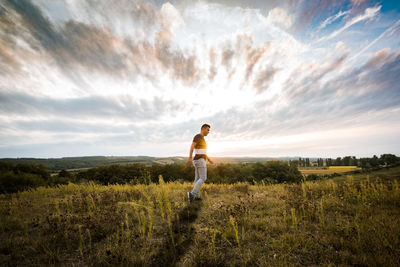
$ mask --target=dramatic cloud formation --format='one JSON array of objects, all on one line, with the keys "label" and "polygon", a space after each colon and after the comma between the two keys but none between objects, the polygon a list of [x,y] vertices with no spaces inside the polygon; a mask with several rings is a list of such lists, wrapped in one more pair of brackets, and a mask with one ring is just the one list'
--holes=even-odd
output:
[{"label": "dramatic cloud formation", "polygon": [[194,2],[130,1],[53,1],[8,0],[0,2],[0,157],[49,157],[91,155],[121,155],[186,156],[191,140],[204,122],[213,125],[208,139],[210,155],[227,156],[308,156],[333,157],[346,155],[367,156],[382,153],[399,153],[400,116],[400,51],[399,47],[400,19],[396,2],[350,1],[198,1]]}]

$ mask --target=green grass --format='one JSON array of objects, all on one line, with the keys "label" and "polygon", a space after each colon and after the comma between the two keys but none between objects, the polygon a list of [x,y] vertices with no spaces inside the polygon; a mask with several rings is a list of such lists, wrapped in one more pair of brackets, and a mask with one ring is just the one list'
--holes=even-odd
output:
[{"label": "green grass", "polygon": [[0,196],[0,265],[97,265],[176,266],[230,266],[365,265],[398,266],[400,259],[400,192],[398,183],[400,168],[393,168],[368,174],[359,174],[327,180],[288,185],[206,184],[202,186],[202,202],[187,203],[186,194],[193,185],[189,183],[164,183],[145,185],[116,185],[104,186],[91,183],[87,185],[68,184],[52,188],[41,187],[34,190]]},{"label": "green grass", "polygon": [[[384,168],[377,170],[373,171],[359,172],[356,171],[355,173],[349,172],[353,178],[355,183],[359,183],[368,179],[371,181],[376,182],[390,183],[394,180],[397,180],[397,182],[400,182],[400,166],[395,166],[397,167],[392,167]],[[335,182],[340,183],[344,182],[347,180],[347,176],[338,176],[333,179]]]}]

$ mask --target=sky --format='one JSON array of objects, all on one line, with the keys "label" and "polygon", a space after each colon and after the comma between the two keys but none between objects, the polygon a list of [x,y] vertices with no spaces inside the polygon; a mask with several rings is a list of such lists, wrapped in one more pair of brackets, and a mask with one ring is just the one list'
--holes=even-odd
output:
[{"label": "sky", "polygon": [[386,153],[400,155],[400,7],[399,1],[337,0],[302,1],[284,0],[263,1],[257,0],[174,1],[48,0],[0,0],[0,157],[38,157],[45,158],[100,155],[109,156],[188,156],[191,143],[203,123],[211,124],[210,134],[206,138],[209,156],[266,157],[300,156],[305,157],[335,157],[344,156],[369,157]]}]

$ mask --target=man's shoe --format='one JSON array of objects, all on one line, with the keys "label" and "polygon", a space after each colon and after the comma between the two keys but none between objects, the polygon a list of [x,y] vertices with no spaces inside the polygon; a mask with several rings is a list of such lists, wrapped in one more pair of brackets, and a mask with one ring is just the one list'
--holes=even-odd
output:
[{"label": "man's shoe", "polygon": [[202,199],[201,197],[195,197],[194,200],[199,201],[203,200]]},{"label": "man's shoe", "polygon": [[192,200],[193,201],[194,198],[191,192],[187,192],[188,200],[189,204]]}]

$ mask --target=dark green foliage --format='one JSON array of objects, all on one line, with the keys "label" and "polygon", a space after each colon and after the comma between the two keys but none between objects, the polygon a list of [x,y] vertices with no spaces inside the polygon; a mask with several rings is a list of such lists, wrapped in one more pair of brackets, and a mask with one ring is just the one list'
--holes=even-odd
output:
[{"label": "dark green foliage", "polygon": [[208,173],[209,181],[217,183],[254,182],[276,183],[289,182],[301,182],[301,174],[295,164],[290,165],[286,162],[280,161],[269,161],[264,163],[258,163],[245,165],[233,164],[221,164],[214,166],[209,166]]},{"label": "dark green foliage", "polygon": [[24,173],[29,173],[38,175],[44,180],[48,180],[48,179],[50,176],[49,172],[45,167],[44,165],[40,164],[34,164],[18,163],[14,168],[14,172],[15,174]]},{"label": "dark green foliage", "polygon": [[307,174],[306,181],[311,181],[320,179],[320,176],[316,174],[309,174],[308,176]]},{"label": "dark green foliage", "polygon": [[141,164],[133,164],[129,165],[108,165],[90,169],[86,171],[82,171],[77,174],[78,180],[94,180],[99,182],[103,184],[120,184],[129,182],[134,184],[141,183],[149,183],[150,181],[149,174],[147,170],[145,165]]},{"label": "dark green foliage", "polygon": [[58,177],[71,177],[72,174],[66,170],[64,169],[60,171],[58,175]]},{"label": "dark green foliage", "polygon": [[0,161],[0,173],[6,172],[8,171],[12,171],[13,169],[13,165],[12,163]]},{"label": "dark green foliage", "polygon": [[[95,181],[105,185],[110,184],[141,184],[158,183],[160,174],[166,182],[171,181],[187,181],[192,182],[194,178],[194,167],[184,163],[146,165],[142,163],[105,165],[89,169],[75,173],[62,169],[56,176],[51,176],[45,166],[41,164],[19,163],[15,165],[9,162],[4,162],[0,161],[0,193],[9,193],[24,190],[31,187],[43,186],[51,186],[59,184],[65,184],[69,182],[82,182]],[[212,165],[208,165],[207,172],[208,182],[215,183],[223,183],[230,184],[238,182],[258,183],[262,182],[266,184],[279,183],[297,183],[302,181],[302,176],[297,166],[306,166],[310,164],[309,158],[299,158],[298,160],[284,161],[273,161],[250,163],[224,163]],[[371,158],[362,158],[358,160],[353,156],[347,156],[343,158],[338,157],[336,160],[326,159],[326,165],[355,165],[357,164],[365,170],[375,169],[385,166],[393,166],[399,163],[399,157],[392,154],[382,154],[379,159],[376,155]],[[313,180],[320,179],[319,176],[308,175],[305,180]],[[320,167],[323,163],[323,159],[321,158],[316,161]],[[333,174],[332,177],[339,174]]]},{"label": "dark green foliage", "polygon": [[391,165],[395,164],[395,163],[400,161],[400,158],[395,155],[391,154],[384,154],[380,156],[379,160],[379,164],[382,165]]},{"label": "dark green foliage", "polygon": [[0,193],[12,193],[14,192],[26,190],[26,189],[43,185],[46,183],[40,176],[36,174],[28,173],[21,172],[17,174],[11,171],[6,171],[8,172],[1,172],[0,175]]},{"label": "dark green foliage", "polygon": [[400,158],[395,155],[391,154],[382,154],[379,158],[375,155],[371,158],[360,158],[360,167],[363,169],[376,169],[382,166],[386,166],[384,167],[396,165],[399,161],[400,163]]},{"label": "dark green foliage", "polygon": [[[244,164],[228,163],[208,165],[207,172],[208,182],[217,183],[255,182],[274,183],[296,183],[302,181],[302,176],[297,166],[305,166],[311,162],[308,158],[304,159],[300,158],[289,162],[283,161],[270,161]],[[137,184],[142,183],[147,184],[151,182],[157,183],[160,174],[166,182],[179,180],[186,181],[193,181],[194,175],[194,168],[184,163],[147,165],[139,163],[125,165],[108,165],[90,169],[85,171],[81,171],[77,176],[77,180],[94,180],[104,184],[126,183]],[[353,156],[348,156],[343,158],[338,158],[335,160],[327,159],[328,165],[334,165],[338,164],[343,165],[343,162],[350,164],[355,164],[358,160]],[[380,157],[388,162],[394,162],[397,157],[389,154],[385,154]],[[379,158],[375,157],[368,159],[378,163]],[[317,177],[310,176],[307,180],[312,180],[317,179]],[[319,159],[319,165],[323,164],[322,159]]]},{"label": "dark green foliage", "polygon": [[15,165],[15,167],[12,163],[4,162],[0,162],[0,193],[12,193],[25,190],[29,188],[34,188],[40,186],[53,185],[67,183],[70,181],[74,181],[74,176],[70,174],[65,177],[57,177],[55,176],[51,177],[49,171],[41,164],[36,164],[20,163]]},{"label": "dark green foliage", "polygon": [[[147,184],[151,182],[157,183],[160,174],[166,182],[179,180],[188,181],[193,181],[194,175],[194,167],[182,163],[180,164],[169,164],[163,165],[159,164],[155,164],[151,166],[146,166],[142,164],[120,165],[111,165],[94,168],[78,173],[77,180],[94,180],[103,184],[127,183],[136,184]],[[270,161],[265,163],[245,164],[223,164],[209,165],[207,170],[208,174],[208,181],[215,183],[225,183],[248,182],[253,183],[254,181],[259,182],[263,181],[267,183],[294,182],[301,182],[301,174],[295,165],[289,166],[287,162],[275,161]]]},{"label": "dark green foliage", "polygon": [[298,170],[296,166],[294,165],[289,166],[286,162],[274,161],[270,161],[263,164],[255,164],[253,171],[253,174],[256,181],[266,180],[280,182],[297,182],[301,181],[301,174]]},{"label": "dark green foliage", "polygon": [[105,165],[118,164],[123,164],[123,165],[135,163],[141,163],[147,165],[151,165],[157,160],[161,160],[166,159],[175,163],[183,162],[183,159],[175,157],[167,158],[157,158],[145,156],[130,156],[122,157],[124,156],[117,157],[109,156],[111,157],[101,156],[89,156],[87,157],[74,157],[52,158],[4,158],[0,159],[2,161],[13,164],[23,163],[32,164],[43,164],[46,168],[52,172],[56,172],[63,169],[67,170],[85,168],[90,168],[97,167]]},{"label": "dark green foliage", "polygon": [[158,180],[158,176],[162,174],[164,181],[173,181],[181,179],[182,180],[191,181],[194,171],[194,167],[183,163],[178,163],[180,164],[168,164],[166,165],[156,164],[147,167],[150,173],[151,173],[151,177],[153,182],[157,182]]}]

